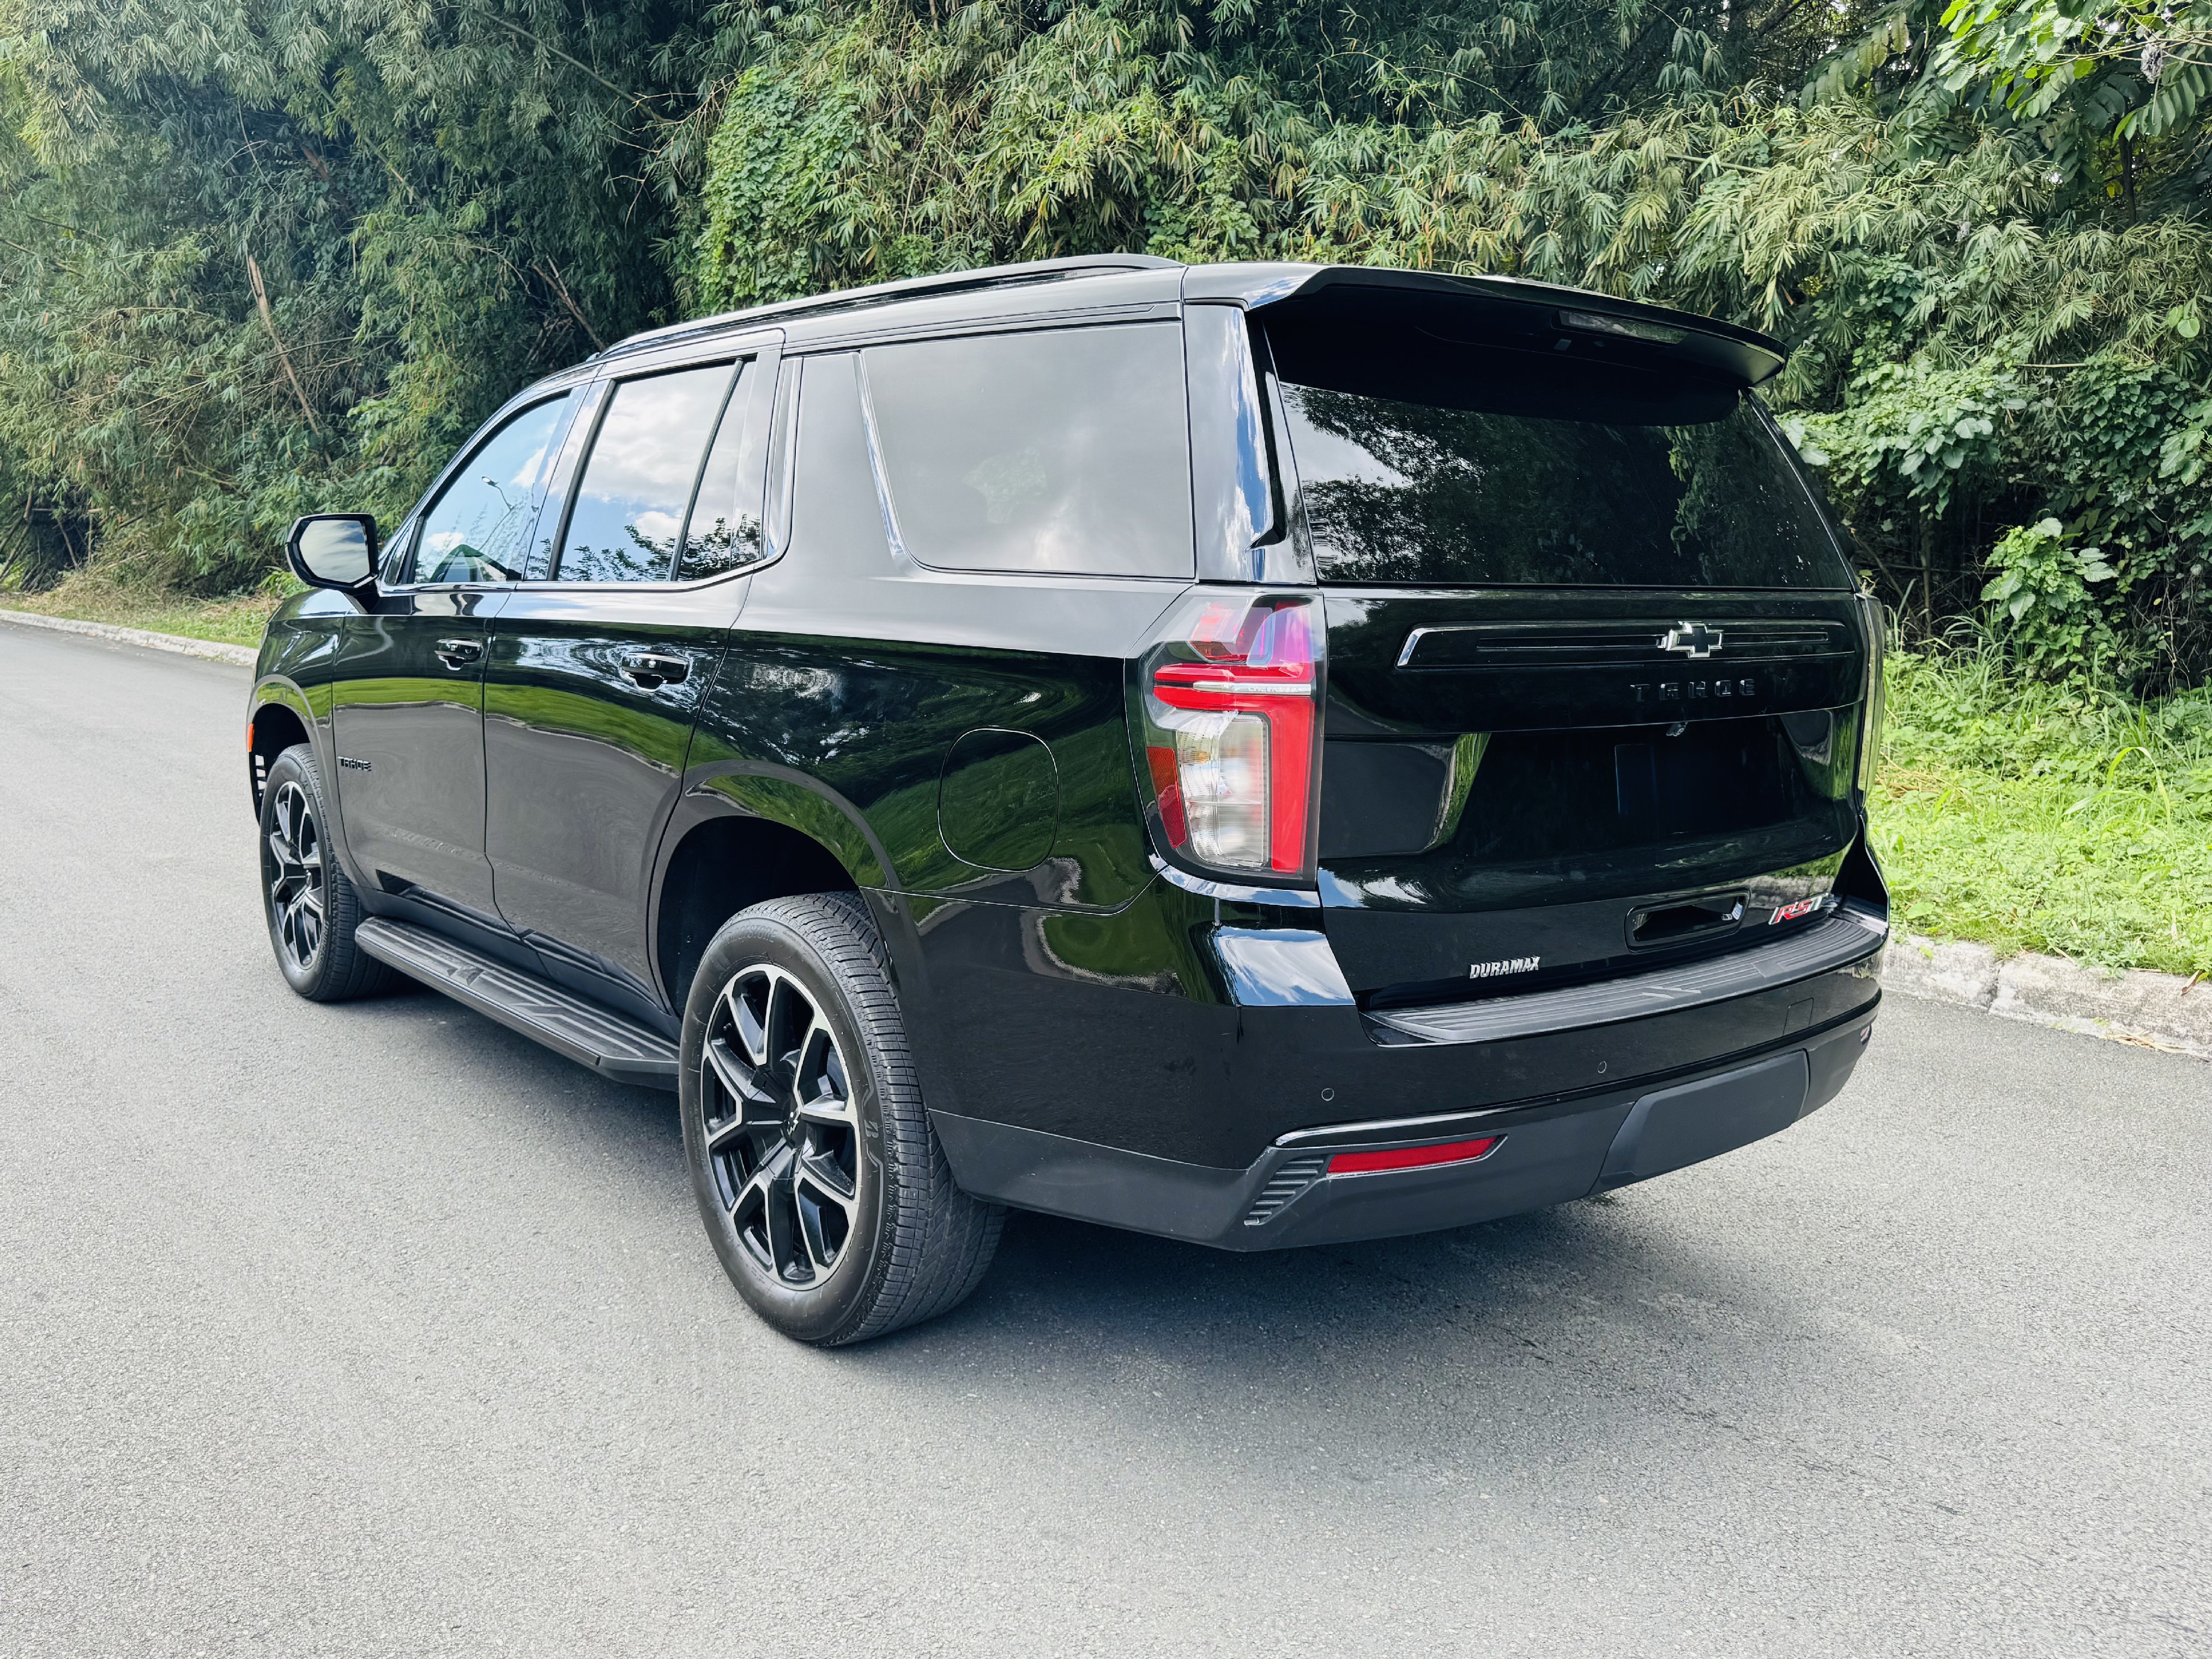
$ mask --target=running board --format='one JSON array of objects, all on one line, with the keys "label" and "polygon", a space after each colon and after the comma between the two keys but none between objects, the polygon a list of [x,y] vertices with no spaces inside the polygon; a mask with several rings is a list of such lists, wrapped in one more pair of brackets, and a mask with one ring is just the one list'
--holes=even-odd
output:
[{"label": "running board", "polygon": [[674,1091],[678,1086],[678,1052],[675,1045],[657,1033],[528,971],[510,966],[420,927],[377,916],[359,922],[356,943],[369,955],[499,1023],[619,1083]]}]

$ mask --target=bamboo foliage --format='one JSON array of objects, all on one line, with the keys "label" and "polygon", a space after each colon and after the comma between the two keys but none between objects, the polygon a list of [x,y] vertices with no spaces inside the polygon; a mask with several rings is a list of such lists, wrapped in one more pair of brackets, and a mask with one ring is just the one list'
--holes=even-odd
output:
[{"label": "bamboo foliage", "polygon": [[[81,516],[101,556],[214,588],[265,569],[283,520],[308,505],[401,508],[465,433],[518,384],[647,323],[890,277],[1063,252],[1139,248],[1182,258],[1334,260],[1527,276],[1674,304],[1775,331],[1793,350],[1769,398],[1827,476],[1864,571],[1919,628],[1977,615],[2008,532],[2057,520],[2063,549],[2094,546],[2115,574],[2092,595],[2125,671],[2159,684],[2207,674],[2212,392],[2203,330],[2212,160],[2201,111],[2181,104],[2196,14],[2059,0],[1686,0],[1662,11],[1641,0],[0,0],[0,493]],[[2063,23],[2071,56],[2033,56]],[[2034,541],[2052,570],[2088,568]]]}]

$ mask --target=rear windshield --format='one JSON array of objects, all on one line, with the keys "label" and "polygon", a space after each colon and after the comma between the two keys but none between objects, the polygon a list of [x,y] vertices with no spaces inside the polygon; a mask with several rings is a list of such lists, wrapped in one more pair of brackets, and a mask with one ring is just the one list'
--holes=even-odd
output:
[{"label": "rear windshield", "polygon": [[1294,454],[1322,580],[1342,584],[1448,586],[1506,584],[1749,588],[1849,587],[1851,580],[1778,436],[1747,395],[1711,385],[1662,386],[1577,369],[1529,352],[1443,348],[1417,366],[1390,352],[1316,351],[1284,340],[1275,352]]}]

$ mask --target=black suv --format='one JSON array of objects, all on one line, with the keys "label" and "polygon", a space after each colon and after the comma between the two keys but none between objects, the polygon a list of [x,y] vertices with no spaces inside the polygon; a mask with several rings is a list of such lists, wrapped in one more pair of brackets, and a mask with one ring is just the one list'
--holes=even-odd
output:
[{"label": "black suv", "polygon": [[1880,610],[1856,592],[1836,532],[1752,388],[1781,366],[1774,341],[1711,319],[1516,281],[1290,264],[1186,266],[1134,256],[1045,262],[854,290],[647,332],[526,390],[490,421],[388,541],[353,514],[301,520],[290,557],[312,587],[270,622],[252,695],[249,745],[271,938],[295,990],[330,1000],[410,976],[619,1081],[674,1090],[707,1231],[744,1298],[781,1331],[816,1343],[858,1341],[948,1310],[979,1281],[1008,1205],[1244,1250],[1477,1223],[1669,1171],[1778,1131],[1836,1096],[1871,1032],[1887,905],[1862,815],[1879,722]]}]

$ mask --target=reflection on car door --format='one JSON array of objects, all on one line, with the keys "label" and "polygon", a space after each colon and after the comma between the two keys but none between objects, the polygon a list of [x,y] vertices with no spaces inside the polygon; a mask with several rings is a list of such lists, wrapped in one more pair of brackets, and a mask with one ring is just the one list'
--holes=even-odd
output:
[{"label": "reflection on car door", "polygon": [[561,981],[649,1015],[659,1011],[647,916],[658,838],[678,798],[691,728],[743,596],[744,579],[723,580],[757,556],[763,442],[776,362],[772,348],[750,357],[619,379],[598,389],[591,432],[580,430],[569,447],[585,450],[563,519],[549,511],[542,551],[491,627],[485,696],[486,842],[501,913]]},{"label": "reflection on car door", "polygon": [[477,446],[393,550],[367,614],[343,622],[332,699],[339,804],[348,848],[367,879],[386,893],[411,896],[459,922],[500,928],[485,853],[482,698],[488,617],[503,597],[532,531],[551,463],[570,414],[570,398],[558,395],[516,412]]}]

